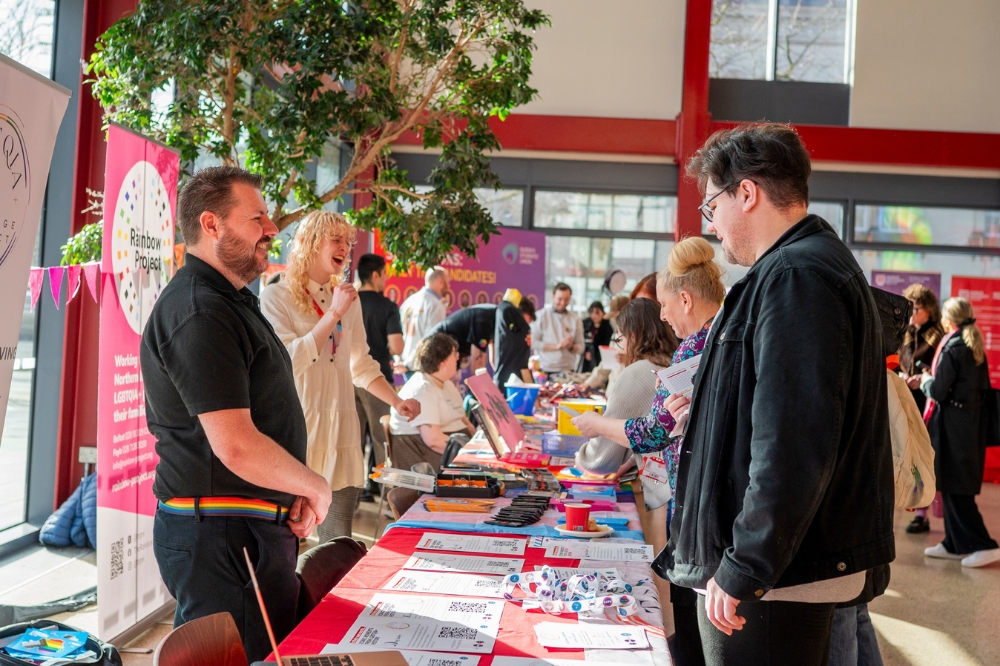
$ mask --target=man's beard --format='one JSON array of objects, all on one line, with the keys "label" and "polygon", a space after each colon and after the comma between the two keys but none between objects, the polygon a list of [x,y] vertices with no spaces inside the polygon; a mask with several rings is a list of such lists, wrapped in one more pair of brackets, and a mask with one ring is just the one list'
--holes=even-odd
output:
[{"label": "man's beard", "polygon": [[258,259],[256,252],[258,246],[266,242],[269,248],[272,238],[267,235],[248,249],[242,241],[235,234],[223,231],[216,246],[216,255],[225,268],[248,284],[259,277],[267,268],[269,264],[266,256],[262,259]]}]

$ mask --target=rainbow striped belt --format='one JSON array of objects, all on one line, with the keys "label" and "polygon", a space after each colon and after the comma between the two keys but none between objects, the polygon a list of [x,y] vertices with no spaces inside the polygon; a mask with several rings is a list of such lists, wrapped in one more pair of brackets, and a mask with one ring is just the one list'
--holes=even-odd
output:
[{"label": "rainbow striped belt", "polygon": [[175,498],[157,503],[159,508],[165,512],[174,515],[192,516],[199,520],[203,517],[234,517],[251,518],[275,521],[279,523],[287,520],[289,509],[267,501],[234,497],[196,497],[194,498]]}]

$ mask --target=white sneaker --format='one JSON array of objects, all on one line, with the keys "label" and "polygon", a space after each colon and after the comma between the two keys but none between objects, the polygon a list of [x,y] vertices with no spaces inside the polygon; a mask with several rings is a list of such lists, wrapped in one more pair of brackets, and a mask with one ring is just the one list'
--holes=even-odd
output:
[{"label": "white sneaker", "polygon": [[973,568],[986,566],[995,562],[1000,561],[1000,548],[976,551],[961,560],[962,566]]},{"label": "white sneaker", "polygon": [[[942,543],[924,549],[924,555],[928,557],[952,560],[961,560],[966,557],[965,555],[952,553],[946,550]],[[991,551],[980,551],[983,552],[993,552]]]}]

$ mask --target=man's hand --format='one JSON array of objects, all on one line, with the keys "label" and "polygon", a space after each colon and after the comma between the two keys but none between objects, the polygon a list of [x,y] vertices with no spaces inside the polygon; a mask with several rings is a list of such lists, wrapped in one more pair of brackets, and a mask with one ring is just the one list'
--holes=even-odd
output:
[{"label": "man's hand", "polygon": [[679,421],[679,417],[689,408],[690,403],[690,399],[688,396],[672,394],[666,398],[663,404],[664,408],[674,417],[675,421]]},{"label": "man's hand", "polygon": [[591,438],[598,437],[601,433],[599,427],[601,423],[602,416],[593,411],[587,411],[580,414],[580,415],[571,419],[572,424],[586,437]]},{"label": "man's hand", "polygon": [[705,601],[707,619],[717,628],[728,636],[732,635],[732,630],[741,630],[747,620],[735,613],[740,601],[730,596],[712,578],[707,585],[707,593]]},{"label": "man's hand", "polygon": [[406,417],[409,422],[420,414],[421,408],[419,401],[412,399],[401,400],[394,408],[400,415]]},{"label": "man's hand", "polygon": [[296,537],[301,538],[307,538],[312,532],[317,523],[316,515],[309,503],[304,497],[299,496],[295,499],[289,512],[288,526]]},{"label": "man's hand", "polygon": [[573,336],[568,336],[563,338],[559,345],[559,349],[568,349],[572,348],[574,344],[574,340]]},{"label": "man's hand", "polygon": [[914,375],[910,375],[905,377],[905,382],[908,387],[912,390],[918,390],[920,387],[923,378],[921,374]]}]

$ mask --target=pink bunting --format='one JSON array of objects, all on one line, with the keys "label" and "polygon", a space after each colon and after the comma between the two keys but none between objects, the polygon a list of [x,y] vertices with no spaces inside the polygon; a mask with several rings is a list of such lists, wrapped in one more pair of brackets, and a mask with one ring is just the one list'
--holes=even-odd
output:
[{"label": "pink bunting", "polygon": [[65,267],[60,266],[56,267],[51,267],[47,269],[49,276],[50,287],[51,293],[57,309],[59,309],[59,296],[63,279],[66,273]]},{"label": "pink bunting", "polygon": [[80,280],[82,269],[82,265],[69,265],[67,268],[67,275],[68,279],[67,288],[67,304],[77,293],[80,286]]},{"label": "pink bunting", "polygon": [[91,294],[95,302],[98,302],[98,280],[100,265],[99,261],[82,265],[87,284]]},{"label": "pink bunting", "polygon": [[44,281],[45,269],[38,267],[33,267],[30,269],[29,280],[29,285],[31,297],[31,312],[35,308],[41,292],[43,281]]}]

